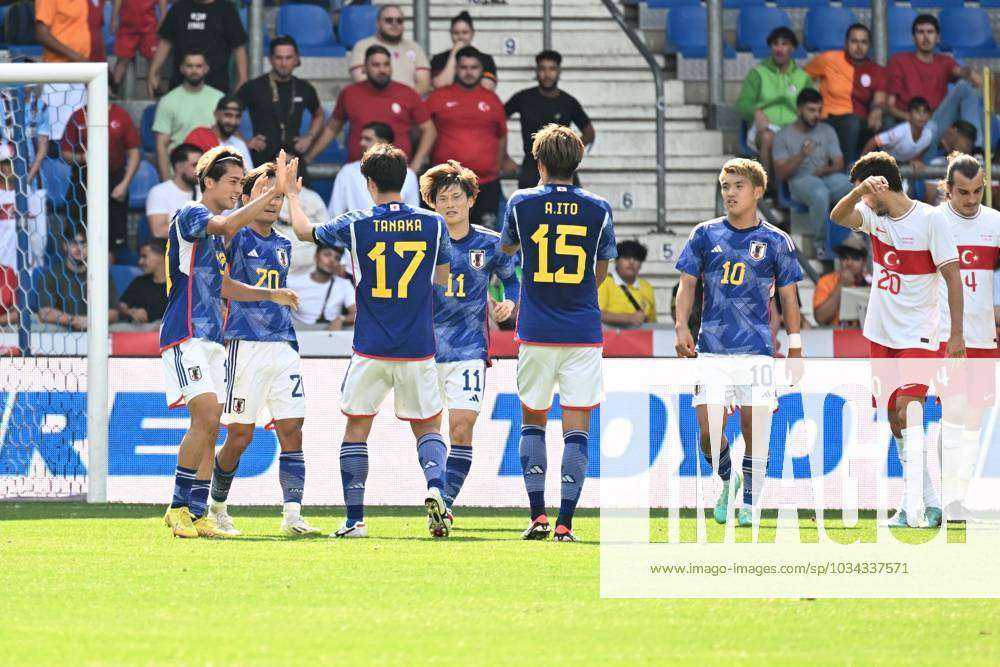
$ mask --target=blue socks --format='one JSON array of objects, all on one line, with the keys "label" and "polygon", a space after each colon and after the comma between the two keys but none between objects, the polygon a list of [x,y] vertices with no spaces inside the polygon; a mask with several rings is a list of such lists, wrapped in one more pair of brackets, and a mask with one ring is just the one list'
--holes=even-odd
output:
[{"label": "blue socks", "polygon": [[292,502],[301,504],[303,497],[305,477],[305,465],[303,451],[297,451],[281,452],[279,456],[279,479],[283,495],[283,501],[287,503]]},{"label": "blue socks", "polygon": [[[749,456],[745,455],[742,464],[744,478],[743,485],[743,506],[748,508],[752,507],[759,498],[760,492],[757,493],[757,498],[754,497],[755,486],[754,475],[754,469],[755,465],[760,466],[760,473],[766,478],[766,461],[762,462]],[[759,480],[762,490],[764,480]]]},{"label": "blue socks", "polygon": [[547,457],[545,442],[545,429],[539,426],[531,425],[523,425],[521,429],[521,437],[519,445],[519,454],[526,490],[528,495],[532,520],[545,513],[545,502],[544,498]]},{"label": "blue socks", "polygon": [[[724,437],[721,442],[716,471],[720,478],[724,481],[728,482],[731,477],[731,451],[728,443]],[[709,455],[708,460],[710,466],[716,466]]]},{"label": "blue socks", "polygon": [[419,438],[417,444],[417,451],[419,463],[424,473],[428,489],[437,488],[443,492],[447,459],[447,448],[440,433],[427,433]]},{"label": "blue socks", "polygon": [[347,511],[347,522],[350,526],[364,519],[364,500],[365,486],[369,469],[369,462],[366,442],[357,443],[343,442],[340,453],[340,461],[341,475],[344,499]]},{"label": "blue socks", "polygon": [[577,430],[564,433],[564,446],[561,469],[561,503],[557,523],[571,529],[573,516],[584,484],[588,462],[588,433]]},{"label": "blue socks", "polygon": [[211,487],[211,496],[213,501],[219,503],[226,503],[231,485],[236,473],[237,467],[230,471],[224,471],[220,466],[216,456],[213,472]]},{"label": "blue socks", "polygon": [[182,467],[178,465],[175,471],[175,485],[171,504],[171,508],[185,507],[189,505],[189,499],[191,488],[195,478],[196,470]]},{"label": "blue socks", "polygon": [[197,519],[205,515],[206,511],[211,480],[201,480],[195,479],[192,484],[190,490],[188,507],[191,514]]},{"label": "blue socks", "polygon": [[446,473],[444,497],[449,509],[452,507],[464,483],[472,464],[472,447],[468,445],[459,445],[453,444],[446,463]]}]

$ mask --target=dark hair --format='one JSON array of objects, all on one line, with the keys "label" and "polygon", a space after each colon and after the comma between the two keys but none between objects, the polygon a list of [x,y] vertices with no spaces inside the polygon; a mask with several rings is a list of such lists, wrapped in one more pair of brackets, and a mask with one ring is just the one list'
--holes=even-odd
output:
[{"label": "dark hair", "polygon": [[962,153],[954,152],[948,156],[948,163],[946,175],[946,182],[948,186],[954,185],[954,173],[956,172],[961,174],[968,179],[976,178],[982,172],[982,166],[975,157]]},{"label": "dark hair", "polygon": [[550,61],[555,62],[557,66],[561,66],[562,60],[561,54],[557,51],[551,49],[547,49],[538,53],[535,58],[536,65],[540,64],[543,61]]},{"label": "dark hair", "polygon": [[461,58],[475,58],[481,63],[479,64],[484,66],[482,54],[476,47],[469,45],[458,50],[455,55],[456,64]]},{"label": "dark hair", "polygon": [[881,176],[885,178],[891,191],[902,192],[903,188],[901,178],[896,160],[888,153],[881,151],[875,151],[866,154],[859,158],[850,171],[850,179],[852,183],[858,184],[872,176]]},{"label": "dark hair", "polygon": [[186,58],[193,55],[196,56],[201,56],[205,61],[208,65],[208,58],[206,53],[204,50],[197,48],[193,48],[188,50],[182,55],[180,59],[180,63],[183,63]]},{"label": "dark hair", "polygon": [[793,48],[797,48],[800,45],[798,39],[795,33],[788,26],[778,26],[771,31],[767,38],[767,45],[770,46],[780,39],[788,40],[792,44]]},{"label": "dark hair", "polygon": [[242,100],[234,94],[220,96],[215,108],[215,111],[220,111],[224,110],[231,105],[236,105],[242,113],[244,106]]},{"label": "dark hair", "polygon": [[68,222],[64,228],[62,242],[67,245],[76,241],[76,237],[78,236],[82,238],[82,243],[87,243],[87,229],[85,225],[72,222]]},{"label": "dark hair", "polygon": [[291,35],[280,35],[271,40],[269,48],[269,52],[272,56],[278,46],[292,46],[297,56],[299,53],[299,49],[296,40]]},{"label": "dark hair", "polygon": [[809,104],[816,103],[822,104],[823,100],[822,96],[818,90],[808,87],[800,91],[796,99],[796,106],[799,107]]},{"label": "dark hair", "polygon": [[268,179],[275,177],[276,173],[276,164],[273,162],[266,162],[256,167],[244,176],[242,182],[242,194],[251,198],[254,186],[257,180],[261,177]]},{"label": "dark hair", "polygon": [[861,23],[852,23],[847,29],[845,33],[845,42],[849,39],[850,35],[853,31],[860,30],[864,31],[868,36],[870,41],[871,37],[871,32],[868,26]]},{"label": "dark hair", "polygon": [[395,133],[391,126],[385,123],[376,121],[372,121],[364,125],[362,129],[371,129],[376,137],[391,145],[395,139]]},{"label": "dark hair", "polygon": [[625,240],[617,243],[617,252],[618,258],[633,258],[641,262],[645,262],[647,257],[648,252],[646,246],[635,240]]},{"label": "dark hair", "polygon": [[474,30],[473,20],[471,16],[468,11],[463,11],[458,14],[452,18],[450,24],[453,28],[455,24],[460,22],[464,22],[469,25],[470,29]]},{"label": "dark hair", "polygon": [[166,249],[167,243],[166,239],[158,238],[152,238],[141,244],[140,249],[144,247],[149,247],[154,252],[162,256],[166,254]]},{"label": "dark hair", "polygon": [[192,144],[186,143],[182,143],[171,149],[169,156],[170,165],[175,165],[186,161],[191,154],[196,153],[200,156],[203,152],[201,148]]},{"label": "dark hair", "polygon": [[978,138],[978,132],[975,126],[970,122],[963,120],[957,120],[952,126],[959,134],[968,139],[973,146],[975,146]]},{"label": "dark hair", "polygon": [[907,105],[907,111],[912,112],[918,109],[923,108],[930,112],[930,107],[929,103],[925,98],[920,96],[917,96],[910,99]]},{"label": "dark hair", "polygon": [[367,150],[361,158],[361,173],[367,179],[372,179],[379,193],[394,192],[401,192],[407,176],[407,158],[403,151],[391,144],[376,144]]},{"label": "dark hair", "polygon": [[378,44],[374,44],[366,49],[364,57],[365,62],[374,55],[380,54],[384,55],[391,60],[391,55],[388,49]]},{"label": "dark hair", "polygon": [[457,185],[463,190],[469,198],[475,198],[479,192],[478,178],[472,170],[464,167],[458,162],[454,160],[449,160],[444,163],[436,165],[424,173],[420,178],[420,195],[432,208],[437,195],[441,190]]},{"label": "dark hair", "polygon": [[940,25],[938,20],[934,15],[925,13],[917,16],[914,20],[911,26],[911,34],[914,34],[919,25],[929,25],[933,26],[936,32],[940,33]]}]

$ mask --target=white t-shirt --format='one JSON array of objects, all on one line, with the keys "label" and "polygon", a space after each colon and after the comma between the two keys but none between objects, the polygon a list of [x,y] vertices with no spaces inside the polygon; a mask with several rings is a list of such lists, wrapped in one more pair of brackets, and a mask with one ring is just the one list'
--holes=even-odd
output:
[{"label": "white t-shirt", "polygon": [[[368,208],[375,205],[367,189],[366,180],[361,174],[360,161],[354,161],[343,165],[337,175],[327,210],[331,217],[336,217],[348,211]],[[402,192],[403,202],[411,206],[420,206],[419,186],[415,173],[407,168],[407,174]]]},{"label": "white t-shirt", "polygon": [[[980,205],[978,214],[970,218],[963,216],[953,209],[948,201],[938,207],[945,214],[957,246],[964,289],[963,326],[965,343],[968,348],[987,349],[997,349],[996,331],[994,320],[994,273],[1000,245],[1000,212]],[[947,300],[947,289],[944,279],[939,278],[940,320],[940,338],[945,341],[949,337],[951,320]]]},{"label": "white t-shirt", "polygon": [[16,209],[16,190],[0,189],[0,266],[17,268],[17,231],[16,222],[17,218]]},{"label": "white t-shirt", "polygon": [[944,264],[958,260],[958,254],[948,221],[939,209],[915,200],[909,211],[898,219],[878,215],[862,201],[855,208],[863,217],[859,231],[871,235],[874,275],[863,332],[864,338],[892,349],[917,349],[936,350],[939,346],[939,284],[938,269]]},{"label": "white t-shirt", "polygon": [[166,180],[152,187],[147,194],[146,207],[146,215],[165,214],[170,218],[186,203],[193,200],[195,196],[195,191],[188,192],[181,189],[171,180]]},{"label": "white t-shirt", "polygon": [[298,294],[300,301],[298,310],[291,313],[295,322],[305,324],[315,324],[322,313],[326,320],[333,321],[342,314],[344,308],[354,306],[355,302],[354,288],[350,281],[339,277],[333,277],[332,282],[317,283],[308,274],[303,276],[299,275],[289,275],[287,279],[287,286]]},{"label": "white t-shirt", "polygon": [[918,157],[931,145],[936,129],[934,122],[928,122],[924,128],[918,140],[914,141],[910,123],[906,122],[897,125],[892,128],[877,135],[876,144],[887,151],[899,162],[908,162]]}]

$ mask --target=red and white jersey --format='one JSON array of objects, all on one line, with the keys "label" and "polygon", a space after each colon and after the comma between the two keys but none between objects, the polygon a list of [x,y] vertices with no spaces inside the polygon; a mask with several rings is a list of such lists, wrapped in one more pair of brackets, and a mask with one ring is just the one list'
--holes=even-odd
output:
[{"label": "red and white jersey", "polygon": [[863,218],[859,230],[870,235],[872,243],[874,276],[863,333],[868,340],[893,349],[919,349],[936,350],[939,346],[939,285],[938,270],[942,265],[959,260],[956,245],[944,213],[936,208],[914,200],[912,207],[901,217],[879,216],[862,201],[855,208]]},{"label": "red and white jersey", "polygon": [[[1000,244],[1000,212],[980,205],[977,215],[970,217],[963,216],[954,209],[948,201],[938,206],[945,214],[958,250],[962,280],[964,287],[964,338],[967,348],[992,349],[997,348],[996,331],[994,320],[994,275]],[[940,308],[940,340],[947,340],[951,321],[947,301],[947,290],[944,280],[939,278]]]}]

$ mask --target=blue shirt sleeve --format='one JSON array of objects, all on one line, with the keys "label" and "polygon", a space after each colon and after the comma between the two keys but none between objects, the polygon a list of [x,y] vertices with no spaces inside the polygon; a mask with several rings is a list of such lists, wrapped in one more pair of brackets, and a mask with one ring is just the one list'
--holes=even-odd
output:
[{"label": "blue shirt sleeve", "polygon": [[703,258],[701,246],[702,232],[701,228],[696,228],[692,232],[687,243],[686,243],[676,264],[678,271],[700,278],[703,272]]},{"label": "blue shirt sleeve", "polygon": [[46,107],[44,103],[39,99],[37,99],[35,107],[35,118],[37,121],[36,135],[43,136],[51,137],[51,128]]},{"label": "blue shirt sleeve", "polygon": [[610,260],[617,258],[617,247],[613,224],[613,216],[609,206],[604,208],[606,214],[599,239],[596,254],[597,260]]},{"label": "blue shirt sleeve", "polygon": [[323,224],[313,227],[313,236],[317,246],[322,247],[351,247],[351,226],[353,218],[349,213],[345,213]]},{"label": "blue shirt sleeve", "polygon": [[777,245],[776,268],[775,285],[779,288],[795,283],[801,280],[803,276],[794,247],[789,240],[782,237]]},{"label": "blue shirt sleeve", "polygon": [[178,211],[175,219],[179,235],[186,241],[193,242],[206,236],[207,225],[213,216],[211,212],[204,205],[195,203],[187,205]]},{"label": "blue shirt sleeve", "polygon": [[504,298],[517,303],[519,298],[520,283],[517,277],[514,262],[512,257],[507,255],[497,248],[493,271],[499,278],[504,288]]},{"label": "blue shirt sleeve", "polygon": [[450,259],[452,252],[450,237],[446,224],[440,216],[435,217],[440,223],[440,228],[439,245],[436,265],[438,266],[450,263]]},{"label": "blue shirt sleeve", "polygon": [[507,204],[505,211],[503,227],[502,229],[500,243],[503,246],[519,245],[521,241],[518,236],[516,224],[516,199],[512,198]]}]

